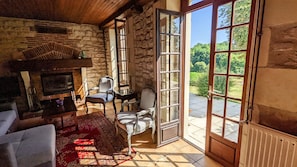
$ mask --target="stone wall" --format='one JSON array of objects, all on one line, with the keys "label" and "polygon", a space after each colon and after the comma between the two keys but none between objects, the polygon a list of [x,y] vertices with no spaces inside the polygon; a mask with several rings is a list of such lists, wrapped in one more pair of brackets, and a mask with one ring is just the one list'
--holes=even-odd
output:
[{"label": "stone wall", "polygon": [[[19,58],[19,53],[27,49],[51,42],[58,43],[62,45],[69,46],[78,50],[83,50],[88,58],[92,58],[93,67],[86,69],[87,73],[88,86],[92,87],[97,85],[100,77],[107,74],[106,65],[109,66],[110,64],[106,58],[105,53],[103,35],[103,31],[98,28],[98,26],[93,25],[59,22],[47,21],[24,19],[0,17],[0,76],[19,75],[17,74],[11,73],[7,62]],[[35,29],[35,25],[42,26],[46,26],[63,28],[67,28],[67,34],[43,33],[38,33]],[[24,100],[25,96],[23,94],[22,98],[17,98],[17,102],[18,106],[21,110],[26,110],[26,100]]]},{"label": "stone wall", "polygon": [[154,42],[154,18],[153,1],[144,6],[142,14],[134,14],[132,17],[133,21],[133,25],[132,29],[134,36],[133,35],[134,42],[133,40],[134,46],[133,51],[134,55],[131,59],[132,66],[134,66],[132,74],[132,81],[134,81],[135,88],[134,89],[139,91],[145,86],[150,86],[155,87],[156,80],[155,75],[154,69],[155,65]]},{"label": "stone wall", "polygon": [[[297,107],[297,91],[296,87],[297,83],[296,56],[296,42],[297,37],[296,32],[297,18],[291,13],[296,13],[297,1],[289,0],[280,1],[276,0],[266,1],[263,26],[263,35],[260,49],[258,69],[255,92],[255,102],[253,120],[258,123],[292,134],[297,135],[296,123]],[[293,130],[289,127],[295,127]],[[296,115],[293,118],[292,115]],[[283,124],[284,126],[279,126]]]},{"label": "stone wall", "polygon": [[291,23],[289,24],[273,26],[271,28],[271,40],[270,44],[269,55],[268,66],[274,68],[289,68],[296,69],[297,67],[297,23]]}]

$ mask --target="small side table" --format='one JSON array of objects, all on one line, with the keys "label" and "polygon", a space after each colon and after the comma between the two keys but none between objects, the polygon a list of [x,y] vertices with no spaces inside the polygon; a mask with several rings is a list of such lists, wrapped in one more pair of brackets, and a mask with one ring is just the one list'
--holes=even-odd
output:
[{"label": "small side table", "polygon": [[[45,121],[47,123],[52,123],[53,119],[57,118],[61,118],[61,128],[56,127],[56,129],[62,129],[66,127],[65,125],[64,127],[64,122],[63,118],[66,116],[69,116],[73,118],[74,120],[74,124],[69,126],[75,126],[77,131],[78,129],[78,123],[76,115],[77,110],[75,105],[72,99],[71,98],[67,98],[62,101],[56,100],[54,100],[50,102],[45,106],[42,117]],[[59,104],[60,103],[62,104]]]},{"label": "small side table", "polygon": [[[126,100],[128,100],[128,101],[134,98],[137,100],[137,94],[132,90],[131,90],[125,89],[127,90],[122,90],[118,92],[115,92],[116,96],[117,99],[121,99],[121,104]],[[121,105],[121,108],[120,112],[124,111]],[[128,105],[128,109],[129,111],[129,107]]]}]

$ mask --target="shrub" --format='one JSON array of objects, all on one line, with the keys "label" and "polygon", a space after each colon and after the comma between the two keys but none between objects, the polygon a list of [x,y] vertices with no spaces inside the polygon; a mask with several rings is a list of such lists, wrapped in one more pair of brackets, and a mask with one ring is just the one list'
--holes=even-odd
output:
[{"label": "shrub", "polygon": [[208,73],[204,73],[201,75],[200,76],[198,80],[197,85],[199,93],[200,97],[201,96],[207,97],[208,93]]},{"label": "shrub", "polygon": [[197,62],[191,67],[191,71],[194,72],[206,72],[207,68],[207,64],[206,66],[205,62]]}]

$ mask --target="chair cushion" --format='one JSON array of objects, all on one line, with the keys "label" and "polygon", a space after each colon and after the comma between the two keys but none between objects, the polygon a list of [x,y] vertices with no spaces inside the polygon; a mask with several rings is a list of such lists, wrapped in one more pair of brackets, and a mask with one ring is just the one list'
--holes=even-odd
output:
[{"label": "chair cushion", "polygon": [[136,112],[130,111],[128,112],[121,112],[117,114],[117,118],[120,123],[126,125],[126,130],[128,134],[138,134],[143,132],[147,129],[152,127],[153,123],[153,119],[152,119],[151,115],[147,114],[139,116],[136,124]]},{"label": "chair cushion", "polygon": [[5,135],[0,137],[0,144],[6,143],[10,143],[13,147],[17,161],[19,167],[23,167],[36,166],[49,163],[55,164],[55,156],[56,140],[56,136],[55,129],[53,125],[45,125],[36,127],[16,132]]},{"label": "chair cushion", "polygon": [[[97,102],[99,101],[95,101],[98,99],[105,103],[113,100],[113,95],[111,94],[102,93],[98,93],[96,94],[90,95],[86,97],[87,101],[90,102]],[[106,97],[107,94],[107,99]]]},{"label": "chair cushion", "polygon": [[140,106],[138,106],[142,109],[146,109],[151,108],[155,106],[155,96],[156,96],[152,89],[146,88],[147,89],[143,89],[141,95],[141,99]]},{"label": "chair cushion", "polygon": [[99,92],[104,92],[110,90],[112,90],[113,84],[113,80],[111,78],[107,77],[102,77],[99,82]]},{"label": "chair cushion", "polygon": [[136,119],[136,112],[132,111],[129,111],[125,112],[121,112],[117,114],[117,120],[122,124],[126,124],[131,123],[129,124],[134,124]]}]

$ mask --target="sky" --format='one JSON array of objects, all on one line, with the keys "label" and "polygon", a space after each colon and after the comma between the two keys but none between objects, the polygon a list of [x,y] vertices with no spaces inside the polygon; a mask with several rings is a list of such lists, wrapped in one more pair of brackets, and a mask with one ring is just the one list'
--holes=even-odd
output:
[{"label": "sky", "polygon": [[212,12],[212,6],[208,6],[208,7],[192,12],[191,21],[191,47],[198,43],[210,43],[211,35],[211,30]]},{"label": "sky", "polygon": [[[212,6],[208,6],[199,10],[193,11],[191,17],[191,47],[192,47],[198,43],[207,44],[209,44],[211,39],[211,35],[212,17]],[[228,33],[229,35],[228,29],[224,29],[226,30],[218,30],[216,34],[216,42],[219,43],[226,41],[228,41],[228,37],[227,39]],[[220,18],[223,19],[225,18]]]}]

